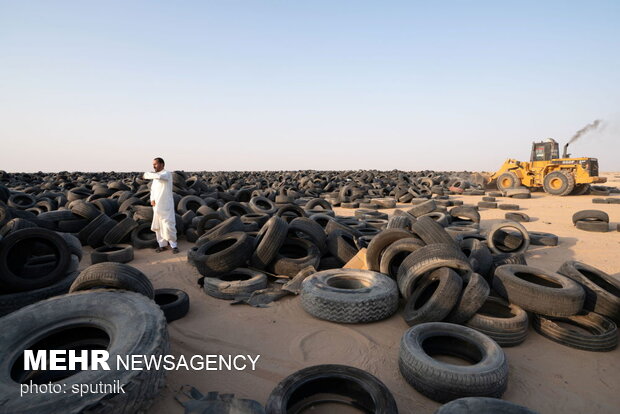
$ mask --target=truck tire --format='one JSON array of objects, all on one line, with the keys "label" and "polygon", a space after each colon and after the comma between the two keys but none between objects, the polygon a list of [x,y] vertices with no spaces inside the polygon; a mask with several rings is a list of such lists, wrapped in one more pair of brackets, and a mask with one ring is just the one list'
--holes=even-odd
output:
[{"label": "truck tire", "polygon": [[[271,414],[285,414],[293,412],[299,412],[323,401],[330,402],[337,401],[341,403],[353,406],[356,410],[361,408],[365,412],[379,414],[394,414],[398,412],[396,403],[390,391],[379,379],[367,372],[357,368],[341,365],[317,365],[305,368],[290,375],[281,381],[272,391],[267,401],[265,412]],[[322,399],[315,397],[315,395],[323,395]],[[336,398],[332,397],[335,393]]]},{"label": "truck tire", "polygon": [[[46,413],[59,412],[68,413],[99,412],[126,414],[146,411],[165,383],[165,370],[128,370],[116,364],[117,357],[125,359],[132,355],[139,355],[149,359],[162,357],[169,353],[169,339],[164,315],[154,302],[134,292],[124,292],[96,291],[79,293],[51,298],[26,307],[0,319],[0,330],[8,340],[0,341],[0,353],[3,357],[0,367],[0,393],[3,399],[2,410],[8,412],[31,412]],[[21,379],[42,374],[20,370],[15,373],[16,363],[24,351],[37,342],[42,349],[68,349],[77,339],[81,338],[82,346],[88,349],[107,349],[109,353],[109,370],[102,369],[81,371],[68,376],[66,371],[41,371],[48,375],[62,375],[60,379],[70,391],[73,385],[86,384],[112,384],[117,380],[124,385],[124,392],[100,392],[83,394],[71,392],[54,394],[46,393],[33,393],[22,397],[11,374]]]},{"label": "truck tire", "polygon": [[583,289],[578,283],[567,277],[530,266],[520,265],[504,265],[497,268],[493,280],[493,288],[502,297],[528,311],[548,316],[571,316],[580,312],[583,307],[585,293]]},{"label": "truck tire", "polygon": [[[446,402],[459,398],[476,396],[493,397],[499,398],[507,388],[508,372],[508,364],[504,352],[497,343],[487,336],[473,329],[459,325],[440,322],[431,322],[414,326],[405,332],[401,340],[399,355],[399,369],[406,381],[422,394],[435,401]],[[449,364],[436,360],[431,356],[436,354],[451,355],[470,361],[473,365],[464,366]]]},{"label": "truck tire", "polygon": [[423,278],[413,292],[406,304],[403,314],[406,323],[410,326],[427,322],[438,322],[443,320],[450,312],[456,304],[462,289],[462,278],[455,272],[449,268],[443,267],[432,272]]},{"label": "truck tire", "polygon": [[502,299],[497,297],[489,296],[483,305],[472,318],[467,321],[465,325],[487,335],[503,347],[515,346],[523,342],[527,336],[529,328],[527,312],[517,305],[509,303]]},{"label": "truck tire", "polygon": [[610,318],[620,324],[620,281],[616,278],[594,267],[578,261],[566,261],[557,272],[577,282],[582,286],[585,291],[585,296],[584,309],[588,311],[592,311]]},{"label": "truck tire", "polygon": [[[536,331],[547,338],[566,346],[587,351],[596,352],[605,352],[610,351],[616,348],[618,344],[618,331],[615,323],[606,317],[593,312],[587,312],[584,314],[566,317],[546,317],[538,315],[533,316],[533,326]],[[573,329],[557,324],[561,322],[565,325],[571,325],[582,329],[579,330]],[[582,331],[587,331],[587,334]]]},{"label": "truck tire", "polygon": [[301,304],[305,311],[317,318],[339,323],[363,323],[381,320],[387,318],[396,312],[398,305],[398,290],[395,282],[386,275],[368,270],[350,269],[335,269],[318,272],[306,278],[302,283],[301,298]]},{"label": "truck tire", "polygon": [[574,189],[575,185],[575,181],[574,176],[571,172],[561,170],[559,171],[554,171],[546,175],[543,181],[543,188],[545,192],[552,195],[565,196],[571,193]]},{"label": "truck tire", "polygon": [[521,181],[517,175],[517,174],[511,171],[509,171],[500,175],[497,179],[496,183],[498,190],[503,191],[508,190],[506,189],[518,187],[521,185]]}]

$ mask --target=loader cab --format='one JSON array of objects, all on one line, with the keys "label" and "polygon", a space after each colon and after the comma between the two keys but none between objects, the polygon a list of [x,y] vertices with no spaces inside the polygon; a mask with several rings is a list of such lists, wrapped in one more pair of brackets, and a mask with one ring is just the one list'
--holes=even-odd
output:
[{"label": "loader cab", "polygon": [[559,147],[557,142],[550,138],[546,140],[541,142],[534,142],[532,145],[531,162],[538,161],[548,161],[559,158]]}]

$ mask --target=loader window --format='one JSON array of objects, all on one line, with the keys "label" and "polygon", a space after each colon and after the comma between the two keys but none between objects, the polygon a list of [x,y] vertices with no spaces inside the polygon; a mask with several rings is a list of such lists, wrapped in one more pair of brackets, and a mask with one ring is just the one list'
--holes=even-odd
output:
[{"label": "loader window", "polygon": [[536,146],[535,148],[534,161],[544,161],[545,159],[545,147],[541,145],[542,146]]}]

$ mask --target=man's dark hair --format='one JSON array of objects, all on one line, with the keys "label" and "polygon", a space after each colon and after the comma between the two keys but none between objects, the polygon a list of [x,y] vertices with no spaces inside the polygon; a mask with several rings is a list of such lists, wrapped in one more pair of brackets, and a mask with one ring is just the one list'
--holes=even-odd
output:
[{"label": "man's dark hair", "polygon": [[154,160],[163,165],[165,165],[165,163],[163,159],[164,158],[159,157],[155,157],[157,158],[154,158]]}]

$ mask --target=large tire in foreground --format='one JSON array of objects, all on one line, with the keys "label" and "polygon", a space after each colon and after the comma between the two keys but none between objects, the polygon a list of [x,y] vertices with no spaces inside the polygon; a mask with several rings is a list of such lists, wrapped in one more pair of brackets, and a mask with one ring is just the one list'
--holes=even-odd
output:
[{"label": "large tire in foreground", "polygon": [[520,414],[539,414],[527,408],[510,402],[495,398],[479,397],[466,397],[455,400],[440,407],[434,414]]},{"label": "large tire in foreground", "polygon": [[[431,322],[415,326],[406,331],[401,340],[399,355],[399,369],[406,381],[421,393],[436,401],[447,402],[458,398],[475,396],[490,397],[501,397],[507,386],[508,374],[508,363],[504,353],[497,343],[485,335],[465,326],[440,322]],[[450,355],[469,361],[474,365],[461,366],[442,362],[430,356],[435,354]]]},{"label": "large tire in foreground", "polygon": [[308,277],[302,282],[301,303],[305,311],[318,318],[340,323],[359,323],[377,321],[388,317],[395,313],[398,307],[398,290],[395,282],[386,275],[368,270],[350,269],[333,269],[319,272]]},{"label": "large tire in foreground", "polygon": [[[3,357],[0,361],[0,392],[3,402],[1,408],[2,412],[21,413],[29,412],[44,413],[80,413],[84,412],[129,414],[146,411],[165,383],[165,370],[127,370],[116,364],[117,357],[125,359],[134,355],[149,359],[169,354],[169,341],[164,315],[156,304],[142,295],[124,291],[93,291],[60,296],[36,303],[0,319],[0,353]],[[19,365],[23,351],[37,345],[42,349],[71,349],[79,339],[82,349],[106,349],[109,353],[109,370],[102,369],[81,371],[73,374],[67,371],[24,372]],[[31,393],[20,397],[20,382],[26,382],[30,375],[37,377],[43,382],[60,381],[65,384],[66,393]],[[73,385],[79,388],[80,384],[112,384],[116,381],[123,385],[124,392],[88,392],[82,395],[71,392]]]},{"label": "large tire in foreground", "polygon": [[[369,413],[380,414],[394,414],[398,412],[395,400],[387,387],[378,379],[369,373],[354,367],[339,365],[318,365],[305,368],[290,375],[280,382],[271,393],[266,404],[266,413],[273,414],[285,414],[293,412],[300,412],[312,409],[313,404],[338,401]],[[319,394],[323,397],[315,398]]]}]

